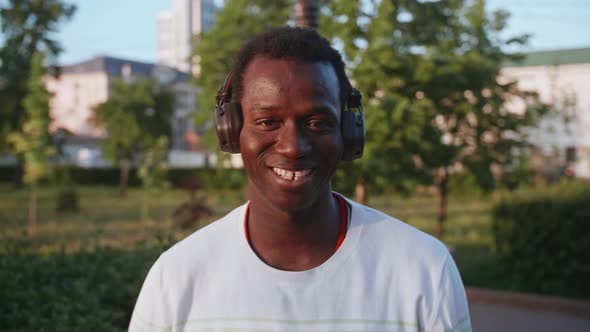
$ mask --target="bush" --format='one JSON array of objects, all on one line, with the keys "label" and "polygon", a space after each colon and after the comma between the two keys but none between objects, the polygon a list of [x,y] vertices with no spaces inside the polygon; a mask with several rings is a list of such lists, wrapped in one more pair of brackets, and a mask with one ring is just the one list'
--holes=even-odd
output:
[{"label": "bush", "polygon": [[131,250],[116,249],[104,247],[88,248],[74,253],[60,252],[43,253],[25,240],[4,240],[0,250],[0,308],[0,331],[125,331],[142,283],[151,265],[168,244],[162,239],[159,245],[153,246],[139,245]]},{"label": "bush", "polygon": [[450,194],[457,197],[472,197],[479,198],[483,197],[486,193],[480,186],[477,181],[476,176],[469,172],[464,172],[451,175],[449,179],[448,188]]},{"label": "bush", "polygon": [[0,165],[0,182],[10,182],[14,181],[15,173],[16,169],[14,166]]},{"label": "bush", "polygon": [[[79,185],[107,185],[118,186],[120,181],[120,168],[91,168],[69,167],[63,167],[65,172],[69,173],[73,182]],[[129,169],[128,186],[136,187],[141,184],[135,168]]]},{"label": "bush", "polygon": [[56,212],[79,212],[79,197],[78,193],[74,187],[70,185],[71,186],[63,186],[58,189],[56,200]]},{"label": "bush", "polygon": [[563,182],[544,191],[530,192],[519,191],[504,197],[493,209],[493,227],[499,271],[511,282],[512,287],[518,290],[590,299],[590,225],[590,182]]},{"label": "bush", "polygon": [[[204,168],[171,168],[167,173],[167,179],[173,187],[182,188],[196,179],[199,181],[200,185],[203,190],[240,190],[246,185],[247,181],[244,169]],[[67,172],[72,182],[78,185],[104,185],[119,186],[120,172],[119,168],[93,168],[63,167],[58,167],[58,172]],[[14,167],[10,166],[0,166],[0,182],[8,182],[13,180]],[[136,168],[131,168],[129,175],[129,186],[136,187],[141,184]]]},{"label": "bush", "polygon": [[[190,174],[200,179],[204,190],[240,190],[244,188],[247,182],[247,178],[244,169],[212,168],[206,169],[202,168],[200,169],[190,170]],[[179,187],[183,187],[186,181],[181,181],[174,183]],[[172,173],[177,172],[182,174],[180,169],[170,171]]]}]

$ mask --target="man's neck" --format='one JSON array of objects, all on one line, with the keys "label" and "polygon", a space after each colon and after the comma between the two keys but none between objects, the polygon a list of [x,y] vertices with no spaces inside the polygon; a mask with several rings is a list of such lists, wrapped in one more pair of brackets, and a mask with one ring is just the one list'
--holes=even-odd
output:
[{"label": "man's neck", "polygon": [[249,235],[250,244],[258,255],[265,263],[278,269],[297,271],[307,270],[319,266],[329,258],[334,252],[339,230],[340,218],[338,203],[331,193],[327,193],[313,205],[304,209],[293,211],[281,211],[267,204],[268,202],[251,200],[249,208],[249,214],[247,218],[247,228]]}]

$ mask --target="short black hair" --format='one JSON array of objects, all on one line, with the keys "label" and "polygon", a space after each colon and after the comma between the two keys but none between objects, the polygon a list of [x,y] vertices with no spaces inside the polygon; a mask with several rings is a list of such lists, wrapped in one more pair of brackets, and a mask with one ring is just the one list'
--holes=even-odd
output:
[{"label": "short black hair", "polygon": [[329,41],[321,36],[314,30],[303,28],[285,26],[285,27],[272,28],[253,37],[243,45],[237,55],[235,63],[232,71],[232,100],[237,101],[241,99],[243,88],[243,74],[250,62],[257,56],[263,56],[272,59],[292,59],[298,62],[306,63],[317,62],[323,62],[330,63],[334,69],[339,82],[339,94],[341,106],[344,109],[347,103],[352,88],[345,72],[345,66],[342,57],[338,51],[331,47]]}]

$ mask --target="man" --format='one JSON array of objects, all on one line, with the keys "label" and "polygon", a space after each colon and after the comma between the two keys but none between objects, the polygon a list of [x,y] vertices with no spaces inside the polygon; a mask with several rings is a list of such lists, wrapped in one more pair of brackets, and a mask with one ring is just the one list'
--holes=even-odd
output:
[{"label": "man", "polygon": [[351,201],[332,191],[330,181],[341,159],[354,159],[363,147],[362,115],[351,111],[360,104],[360,98],[349,84],[340,54],[314,31],[287,27],[272,30],[257,36],[245,44],[239,53],[232,73],[219,95],[217,115],[219,137],[223,149],[241,153],[248,179],[248,202],[212,224],[196,232],[161,255],[148,274],[135,308],[130,327],[131,331],[217,331],[234,329],[242,331],[467,331],[471,329],[463,285],[454,263],[445,246],[433,238],[391,217]]}]

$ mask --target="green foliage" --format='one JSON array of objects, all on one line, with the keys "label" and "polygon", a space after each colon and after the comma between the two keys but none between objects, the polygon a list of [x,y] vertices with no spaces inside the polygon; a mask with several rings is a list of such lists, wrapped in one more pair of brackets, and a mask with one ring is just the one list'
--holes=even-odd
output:
[{"label": "green foliage", "polygon": [[472,173],[466,172],[462,173],[453,175],[450,179],[448,184],[448,188],[449,194],[456,198],[471,197],[477,197],[479,198],[488,193],[484,191],[479,187],[476,177]]},{"label": "green foliage", "polygon": [[243,169],[219,168],[202,168],[198,169],[172,169],[168,177],[175,187],[186,188],[196,180],[202,190],[206,192],[227,191],[240,191],[245,188],[247,181],[246,175]]},{"label": "green foliage", "polygon": [[23,101],[28,91],[28,80],[32,69],[31,64],[35,53],[43,53],[53,59],[62,51],[59,43],[54,37],[59,25],[70,18],[75,13],[75,7],[60,0],[6,0],[0,2],[0,22],[2,30],[3,44],[0,50],[0,105],[0,151],[4,151],[9,147],[5,145],[7,135],[21,129],[25,118],[24,105]]},{"label": "green foliage", "polygon": [[72,179],[70,169],[62,167],[60,168],[56,168],[54,173],[55,175],[53,181],[58,189],[56,197],[56,204],[55,208],[57,212],[79,212],[79,195],[75,184]]},{"label": "green foliage", "polygon": [[14,147],[15,152],[23,156],[25,174],[24,179],[27,184],[36,184],[40,180],[50,174],[50,157],[55,154],[55,150],[51,143],[51,137],[49,133],[49,125],[50,121],[49,110],[49,93],[46,89],[42,80],[46,72],[43,63],[43,55],[37,52],[32,58],[31,71],[27,87],[27,94],[23,101],[25,114],[25,121],[22,126],[20,132],[10,134],[7,139]]},{"label": "green foliage", "polygon": [[[473,1],[457,0],[447,1],[395,0],[375,1],[363,4],[354,0],[334,0],[327,3],[320,29],[325,35],[341,44],[349,63],[351,77],[365,98],[367,131],[364,156],[357,164],[357,176],[365,181],[369,188],[383,187],[409,192],[418,184],[435,185],[439,194],[438,236],[443,237],[449,180],[459,167],[470,173],[479,189],[488,192],[496,188],[496,180],[492,172],[493,168],[503,168],[512,163],[514,149],[526,145],[525,129],[535,121],[545,108],[534,93],[519,90],[515,82],[498,79],[503,62],[517,57],[504,51],[506,45],[526,42],[526,36],[505,40],[502,35],[508,15],[501,11],[490,16],[485,13],[483,0]],[[507,102],[525,105],[523,112],[508,111]]]},{"label": "green foliage", "polygon": [[531,151],[527,150],[520,150],[511,164],[505,168],[501,178],[501,187],[510,190],[510,191],[515,190],[520,187],[531,186],[534,184],[534,171],[530,164],[530,161],[533,157]]},{"label": "green foliage", "polygon": [[[106,186],[118,185],[120,180],[120,169],[116,168],[82,168],[67,166],[60,166],[56,169],[60,172],[69,172],[73,183],[81,185],[108,185]],[[129,174],[129,185],[137,187],[141,185],[141,182],[137,174],[137,169],[131,168]]]},{"label": "green foliage", "polygon": [[16,172],[15,167],[3,165],[1,166],[0,167],[0,182],[8,182],[12,180],[14,176],[15,170]]},{"label": "green foliage", "polygon": [[354,192],[358,177],[354,167],[353,168],[353,163],[341,163],[339,167],[336,171],[332,179],[332,189],[335,191],[345,195],[350,196],[354,195]]},{"label": "green foliage", "polygon": [[174,108],[174,98],[171,92],[157,86],[154,81],[143,79],[138,79],[133,82],[126,82],[121,80],[113,82],[112,94],[107,101],[98,105],[95,111],[94,120],[98,125],[104,126],[108,134],[102,146],[105,156],[115,163],[124,160],[132,160],[154,144],[160,136],[170,137],[171,128],[170,121]]},{"label": "green foliage", "polygon": [[[183,188],[196,179],[205,191],[214,190],[242,190],[246,184],[247,180],[244,169],[207,168],[191,169],[193,168],[173,168],[166,171],[166,180],[172,187],[179,188]],[[86,168],[64,167],[57,167],[57,173],[70,172],[71,182],[81,185],[117,185],[119,182],[119,169],[115,168]],[[14,171],[14,167],[0,167],[0,174],[8,176],[0,176],[0,182],[7,182],[11,180],[10,176]],[[141,186],[141,181],[136,169],[131,169],[130,172],[129,182],[131,186]]]},{"label": "green foliage", "polygon": [[196,115],[197,126],[210,129],[205,133],[202,141],[206,146],[213,147],[217,144],[215,133],[212,124],[214,120],[212,111],[215,106],[215,95],[229,73],[235,59],[235,55],[243,43],[255,34],[272,27],[285,25],[289,18],[293,3],[289,0],[254,0],[250,1],[236,0],[227,0],[224,5],[216,15],[216,20],[211,30],[196,37],[198,42],[195,54],[200,60],[201,72],[196,82],[201,89],[198,98],[199,109],[204,110]]},{"label": "green foliage", "polygon": [[138,177],[142,180],[142,185],[146,191],[156,195],[169,188],[169,183],[166,178],[166,175],[168,171],[167,160],[168,142],[168,138],[164,136],[160,136],[152,146],[148,147],[142,159],[142,162],[138,170]]},{"label": "green foliage", "polygon": [[500,270],[515,288],[527,291],[576,297],[590,299],[590,287],[587,282],[590,278],[590,213],[590,183],[567,181],[543,191],[521,191],[505,196],[493,209],[493,229],[495,240],[497,258]]},{"label": "green foliage", "polygon": [[[153,145],[147,148],[142,158],[141,164],[137,173],[141,181],[145,194],[156,196],[160,194],[165,190],[169,188],[169,183],[166,178],[166,174],[168,170],[167,162],[168,140],[167,136],[160,136]],[[151,220],[149,209],[149,200],[144,197],[144,201],[142,204],[142,220]]]},{"label": "green foliage", "polygon": [[59,188],[56,199],[56,212],[79,212],[79,196],[77,190],[72,186],[65,186],[60,188]]},{"label": "green foliage", "polygon": [[130,250],[125,250],[100,247],[86,248],[74,253],[67,253],[63,251],[43,253],[34,249],[33,244],[25,240],[3,240],[0,249],[0,298],[0,329],[6,331],[125,331],[143,280],[149,268],[160,252],[172,243],[170,239],[161,241],[159,246],[147,246],[140,243]]},{"label": "green foliage", "polygon": [[[461,164],[475,176],[477,185],[484,190],[491,190],[495,185],[491,170],[492,164],[505,165],[511,162],[513,148],[524,143],[522,130],[534,120],[540,105],[534,94],[517,90],[515,82],[499,83],[497,79],[503,61],[516,57],[503,51],[504,45],[526,41],[526,36],[505,40],[500,37],[508,17],[504,11],[485,16],[483,1],[424,1],[414,0],[376,1],[367,6],[352,0],[329,1],[319,28],[325,35],[340,42],[351,67],[351,76],[365,96],[367,133],[366,156],[359,163],[362,175],[367,181],[379,183],[370,178],[380,177],[399,189],[411,187],[411,181],[429,184],[446,181],[454,165]],[[508,99],[522,101],[529,107],[525,113],[508,112],[505,104]]]}]

